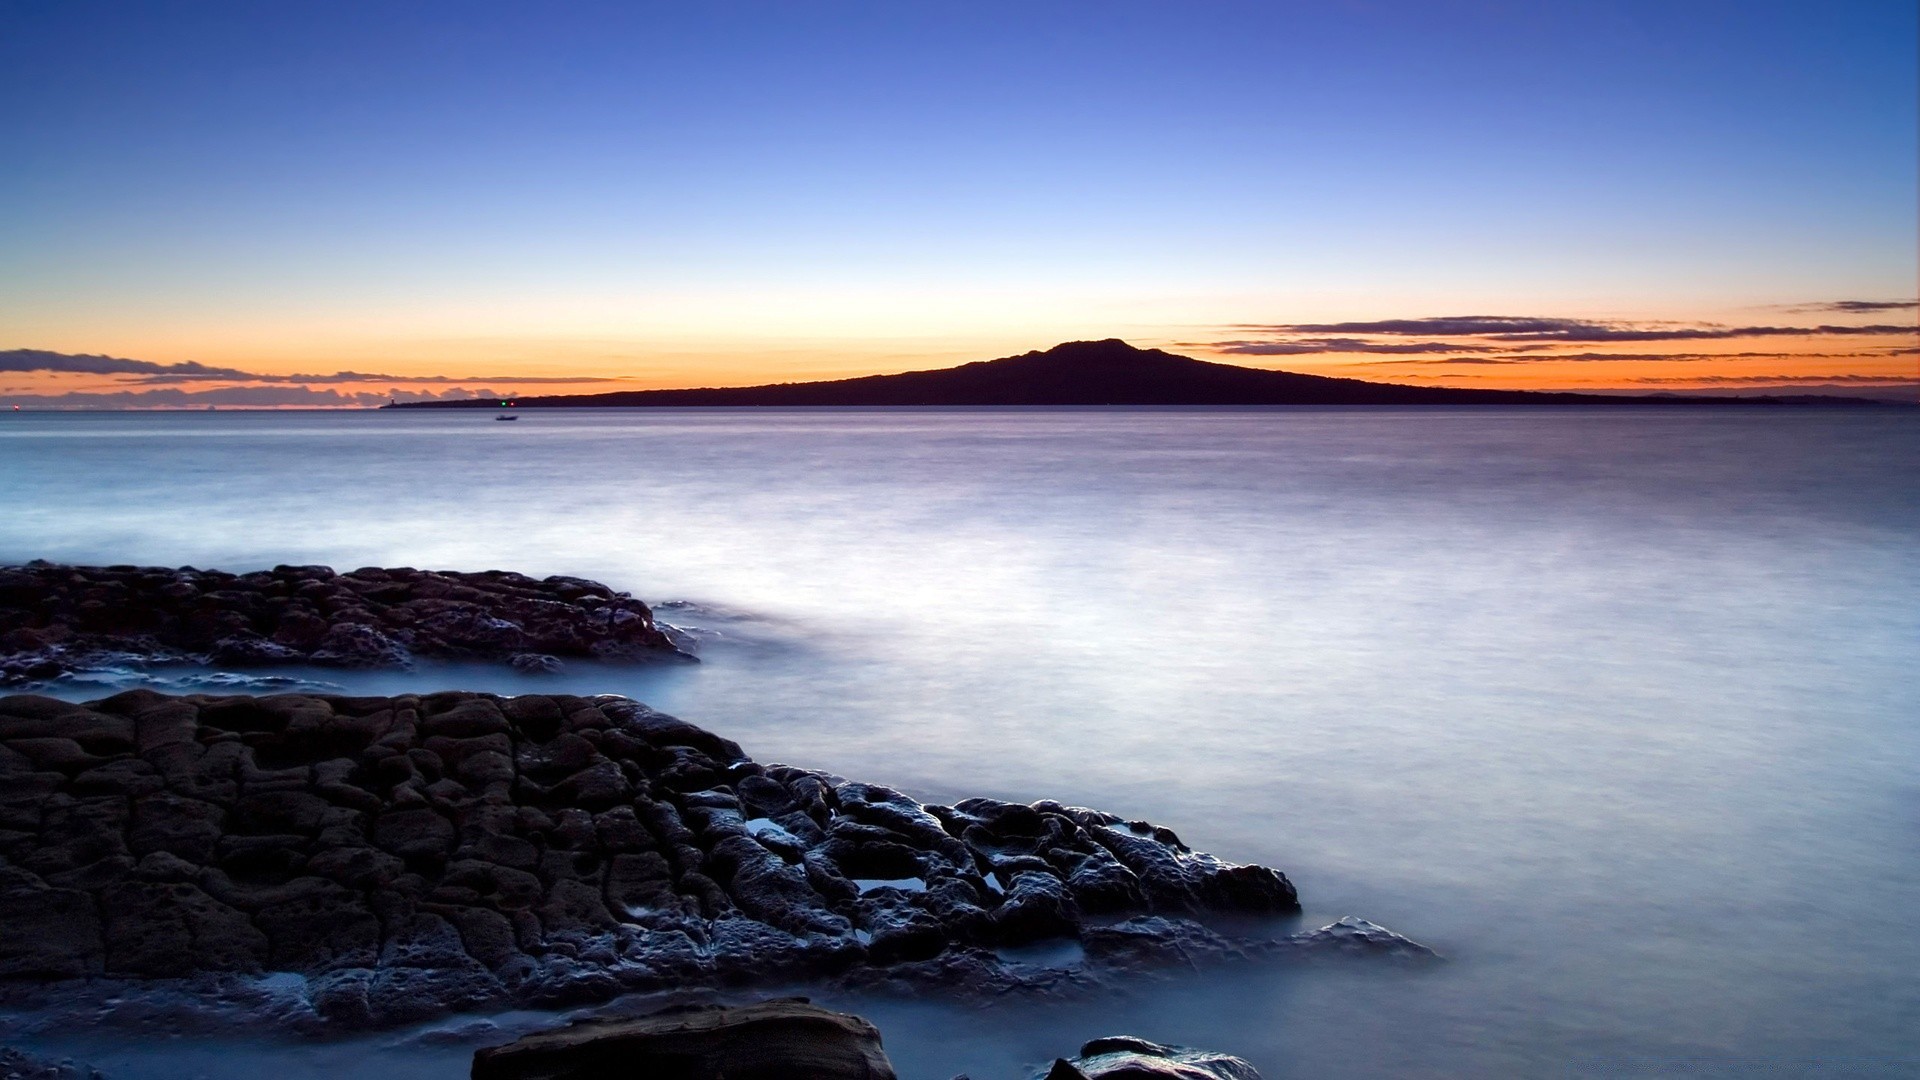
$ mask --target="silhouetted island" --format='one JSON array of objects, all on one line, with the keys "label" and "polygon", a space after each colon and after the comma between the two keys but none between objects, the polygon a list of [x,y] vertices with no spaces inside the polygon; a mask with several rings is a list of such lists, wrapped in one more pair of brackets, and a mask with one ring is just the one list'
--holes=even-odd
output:
[{"label": "silhouetted island", "polygon": [[[1751,404],[1805,404],[1804,398],[1736,398],[1627,397],[1573,393],[1424,387],[1258,369],[1199,360],[1154,349],[1140,349],[1117,339],[1065,342],[1050,349],[947,368],[826,381],[738,387],[646,390],[517,398],[515,407],[824,406],[1025,406],[1202,405]],[[499,398],[401,403],[386,408],[498,408]],[[1820,398],[1819,404],[1878,404],[1860,399]]]}]

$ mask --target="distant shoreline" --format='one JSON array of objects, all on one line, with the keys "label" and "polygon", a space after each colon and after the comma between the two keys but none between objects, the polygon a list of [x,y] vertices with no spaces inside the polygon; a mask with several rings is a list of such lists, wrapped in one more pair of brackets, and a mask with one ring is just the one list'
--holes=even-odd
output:
[{"label": "distant shoreline", "polygon": [[1211,362],[1109,340],[1065,342],[1050,349],[946,368],[814,382],[779,383],[755,386],[625,391],[596,394],[482,398],[391,403],[382,409],[498,409],[608,407],[880,407],[1175,407],[1351,405],[1595,405],[1798,406],[1806,403],[1856,405],[1880,404],[1879,400],[1808,395],[1743,397],[1638,396],[1546,391],[1444,388],[1329,377]]},{"label": "distant shoreline", "polygon": [[619,405],[522,400],[504,407],[495,400],[444,402],[400,402],[377,406],[260,406],[111,408],[93,407],[32,407],[0,412],[0,416],[101,415],[144,416],[204,416],[210,414],[288,414],[355,415],[426,409],[518,411],[523,410],[557,410],[623,412],[672,410],[693,411],[893,412],[934,411],[1025,412],[1074,411],[1259,411],[1274,412],[1327,409],[1366,411],[1412,408],[1424,411],[1455,409],[1537,410],[1634,407],[1718,409],[1728,405],[1769,406],[1800,411],[1825,408],[1852,411],[1865,407],[1915,408],[1920,402],[1831,395],[1665,396],[1659,395],[1575,395],[1579,401],[1426,403],[1236,403],[923,404],[881,405],[711,404],[657,404]]}]

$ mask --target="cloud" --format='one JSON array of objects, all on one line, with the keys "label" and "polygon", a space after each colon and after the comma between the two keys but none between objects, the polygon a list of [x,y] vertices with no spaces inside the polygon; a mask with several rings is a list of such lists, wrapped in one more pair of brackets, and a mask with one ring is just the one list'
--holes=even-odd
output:
[{"label": "cloud", "polygon": [[258,408],[369,408],[387,404],[390,399],[411,400],[484,398],[500,396],[488,387],[453,387],[436,393],[428,391],[410,393],[396,389],[381,391],[346,391],[295,386],[271,385],[217,388],[205,390],[164,389],[36,394],[0,398],[0,407],[17,405],[25,409],[203,409],[209,407]]},{"label": "cloud", "polygon": [[1718,385],[1837,384],[1850,384],[1870,386],[1914,386],[1920,389],[1920,382],[1909,376],[1881,376],[1857,374],[1805,374],[1795,375],[1779,374],[1775,375],[1711,375],[1689,376],[1638,377],[1626,381],[1647,384],[1701,383]]},{"label": "cloud", "polygon": [[1236,340],[1200,343],[1182,343],[1187,346],[1205,347],[1220,353],[1243,355],[1301,355],[1335,353],[1379,353],[1412,354],[1479,352],[1497,351],[1493,346],[1436,342],[1370,342],[1360,338],[1344,337],[1333,338],[1323,337],[1286,340]]},{"label": "cloud", "polygon": [[[1524,353],[1503,355],[1497,358],[1475,357],[1460,357],[1432,360],[1390,360],[1361,362],[1363,366],[1457,364],[1524,364],[1570,362],[1692,362],[1766,358],[1776,359],[1791,355],[1795,360],[1881,358],[1888,354],[1883,351],[1827,353],[1790,353],[1745,351],[1729,353]],[[1887,352],[1914,353],[1920,349],[1900,349]]]},{"label": "cloud", "polygon": [[29,372],[38,371],[81,374],[160,374],[201,380],[258,378],[249,373],[233,369],[211,367],[194,362],[168,364],[91,354],[67,354],[35,349],[0,350],[0,372]]},{"label": "cloud", "polygon": [[[613,382],[622,381],[619,377],[478,376],[460,377],[439,375],[420,376],[344,371],[338,373],[274,375],[241,372],[231,377],[236,381],[282,384],[392,383],[431,384],[471,383],[480,379],[499,384],[568,384]],[[128,380],[133,385],[160,385],[169,383],[193,381],[209,381],[210,377],[181,374],[165,373]]]},{"label": "cloud", "polygon": [[1790,306],[1783,310],[1799,313],[1824,312],[1859,314],[1920,308],[1920,300],[1875,301],[1857,300],[1839,300]]},{"label": "cloud", "polygon": [[[1580,319],[1525,316],[1467,315],[1317,324],[1236,325],[1231,329],[1252,330],[1274,335],[1362,335],[1448,337],[1477,337],[1484,341],[1541,343],[1562,342],[1587,343],[1732,339],[1758,337],[1848,335],[1920,335],[1920,326],[1879,324],[1858,326],[1824,325],[1806,327],[1762,326],[1729,327],[1717,324],[1700,324],[1609,322]],[[1459,346],[1456,351],[1476,351],[1470,346]],[[1289,339],[1281,337],[1274,343],[1283,344]]]},{"label": "cloud", "polygon": [[1362,362],[1364,366],[1428,365],[1498,365],[1527,362],[1520,359],[1477,357],[1451,357],[1434,360],[1394,360]]},{"label": "cloud", "polygon": [[356,383],[469,384],[482,380],[503,385],[535,384],[540,385],[622,382],[619,377],[562,376],[416,376],[348,371],[282,375],[208,366],[191,361],[168,364],[91,354],[69,354],[33,349],[0,350],[0,372],[44,372],[64,374],[129,375],[127,385],[160,385],[212,381],[296,385],[352,384]]}]

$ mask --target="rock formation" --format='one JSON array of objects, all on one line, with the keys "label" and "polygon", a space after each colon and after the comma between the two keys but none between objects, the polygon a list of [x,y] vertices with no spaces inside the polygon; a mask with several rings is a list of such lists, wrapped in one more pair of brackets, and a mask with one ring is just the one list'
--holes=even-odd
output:
[{"label": "rock formation", "polygon": [[0,1080],[105,1080],[100,1072],[69,1060],[55,1061],[43,1059],[10,1047],[0,1047]]},{"label": "rock formation", "polygon": [[889,789],[799,768],[751,762],[735,743],[624,698],[445,693],[371,698],[170,696],[135,690],[84,705],[24,694],[0,700],[0,980],[164,979],[208,972],[304,974],[301,1004],[327,1020],[379,1024],[471,1007],[606,999],[620,992],[797,979],[968,985],[984,993],[1063,979],[995,951],[1044,938],[1077,940],[1088,971],[1128,971],[1266,951],[1425,950],[1382,929],[1372,943],[1333,928],[1255,944],[1225,939],[1191,918],[1205,912],[1288,915],[1299,908],[1285,875],[1192,851],[1167,829],[1048,801],[1024,805],[981,799],[930,807]]},{"label": "rock formation", "polygon": [[1117,1036],[1093,1040],[1084,1044],[1078,1057],[1071,1059],[1057,1059],[1043,1080],[1261,1080],[1259,1073],[1245,1060],[1225,1054],[1164,1045],[1128,1036]]},{"label": "rock formation", "polygon": [[894,1080],[895,1073],[882,1048],[880,1033],[865,1019],[811,1005],[803,999],[786,999],[733,1008],[710,1006],[670,1010],[635,1019],[587,1021],[476,1052],[471,1080],[623,1080],[634,1077],[668,1080]]},{"label": "rock formation", "polygon": [[532,672],[551,671],[566,657],[622,661],[691,658],[670,641],[645,603],[595,582],[567,577],[532,578],[507,572],[462,573],[367,567],[341,575],[324,566],[285,566],[247,574],[134,566],[80,567],[38,562],[0,569],[0,685],[17,685],[115,661],[145,663],[191,662],[233,667],[298,664],[344,667],[405,668],[416,658],[498,660]]}]

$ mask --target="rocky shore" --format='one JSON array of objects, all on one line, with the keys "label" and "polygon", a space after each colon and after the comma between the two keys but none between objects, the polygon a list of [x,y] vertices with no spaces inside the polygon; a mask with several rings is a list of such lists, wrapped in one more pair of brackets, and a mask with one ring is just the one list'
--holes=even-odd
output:
[{"label": "rocky shore", "polygon": [[[705,1005],[671,1007],[638,1017],[586,1019],[476,1051],[468,1074],[472,1080],[777,1080],[895,1080],[896,1071],[884,1048],[880,1030],[863,1018],[814,1005],[807,998],[782,998],[735,1006]],[[1132,1036],[1110,1036],[1083,1043],[1078,1055],[1023,1071],[1023,1080],[1261,1080],[1250,1062],[1227,1054],[1161,1044]],[[0,1045],[0,1080],[108,1080],[100,1072],[69,1060],[52,1061]]]},{"label": "rocky shore", "polygon": [[[672,1009],[633,1019],[586,1021],[476,1052],[470,1075],[473,1080],[623,1080],[635,1076],[672,1080],[794,1080],[895,1080],[896,1073],[884,1050],[880,1031],[859,1016],[831,1011],[799,998],[768,1001],[739,1007],[710,1006]],[[1088,1041],[1073,1059],[1056,1059],[1039,1080],[1261,1080],[1257,1071],[1243,1059],[1223,1054],[1164,1045],[1128,1035]]]},{"label": "rocky shore", "polygon": [[407,669],[415,659],[472,660],[505,663],[533,672],[557,670],[568,657],[620,662],[692,659],[670,640],[645,603],[597,582],[558,576],[539,579],[501,571],[475,573],[368,567],[341,574],[326,566],[282,566],[251,573],[132,566],[81,567],[37,561],[0,569],[0,686],[18,686],[104,665],[190,663],[235,668],[287,665]]},{"label": "rocky shore", "polygon": [[[733,742],[625,698],[445,693],[380,697],[166,695],[133,691],[82,705],[27,694],[0,698],[0,971],[0,982],[44,998],[51,987],[215,978],[274,998],[279,1023],[376,1026],[466,1009],[604,1000],[625,992],[803,981],[928,986],[979,994],[1100,988],[1159,969],[1237,957],[1347,952],[1428,957],[1425,948],[1361,920],[1253,939],[1220,935],[1200,921],[1210,914],[1287,916],[1299,906],[1284,874],[1195,852],[1164,827],[1052,802],[923,805],[894,790],[792,766],[756,764]],[[1072,945],[1073,960],[1040,964],[1019,959],[1018,946],[1043,941]]]}]

